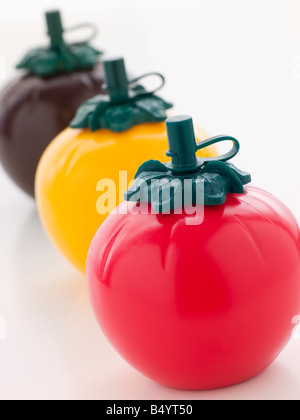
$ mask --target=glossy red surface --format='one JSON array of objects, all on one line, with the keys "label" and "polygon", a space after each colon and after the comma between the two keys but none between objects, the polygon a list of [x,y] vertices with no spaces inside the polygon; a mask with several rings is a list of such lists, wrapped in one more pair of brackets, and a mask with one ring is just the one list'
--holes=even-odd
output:
[{"label": "glossy red surface", "polygon": [[[254,187],[247,187],[245,195],[229,195],[225,205],[205,208],[205,218],[203,224],[191,226],[185,223],[189,215],[110,215],[96,235],[90,249],[87,266],[89,291],[94,311],[104,332],[117,351],[133,366],[148,377],[159,383],[170,387],[193,390],[217,388],[234,384],[255,376],[273,362],[289,341],[294,326],[291,319],[300,312],[300,243],[299,228],[293,215],[280,201],[266,192]],[[134,203],[122,203],[121,210],[128,206],[132,209],[136,207]]]}]

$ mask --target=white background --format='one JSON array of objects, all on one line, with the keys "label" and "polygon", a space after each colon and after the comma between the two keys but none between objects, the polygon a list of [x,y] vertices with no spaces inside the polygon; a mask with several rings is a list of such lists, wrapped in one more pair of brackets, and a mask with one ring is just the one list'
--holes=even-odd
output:
[{"label": "white background", "polygon": [[[133,74],[138,75],[152,70],[163,72],[167,77],[168,83],[162,94],[167,99],[176,102],[176,110],[181,113],[188,113],[212,135],[226,133],[237,137],[243,146],[240,155],[235,161],[238,166],[253,173],[253,183],[268,190],[280,198],[300,217],[300,0],[109,0],[76,2],[72,0],[57,1],[11,0],[3,5],[0,17],[0,84],[13,75],[12,67],[28,49],[46,42],[42,11],[59,7],[63,11],[65,27],[87,21],[99,25],[101,32],[94,44],[112,54],[124,55]],[[48,241],[39,222],[34,203],[15,187],[0,169],[0,315],[6,319],[6,340],[0,340],[0,399],[283,399],[300,399],[300,340],[293,340],[275,363],[257,378],[240,385],[218,391],[189,393],[165,389],[153,383],[136,372],[119,357],[106,341],[96,323],[89,304],[84,278],[65,262]]]}]

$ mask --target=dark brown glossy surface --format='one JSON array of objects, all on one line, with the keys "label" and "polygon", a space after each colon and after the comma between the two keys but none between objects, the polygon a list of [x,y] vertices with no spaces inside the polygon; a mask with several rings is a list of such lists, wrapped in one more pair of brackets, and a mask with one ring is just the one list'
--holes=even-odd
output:
[{"label": "dark brown glossy surface", "polygon": [[99,64],[95,69],[79,71],[68,74],[64,74],[45,79],[32,75],[26,75],[13,80],[0,94],[0,161],[8,174],[20,188],[34,198],[34,181],[36,169],[40,159],[47,146],[61,131],[67,127],[81,104],[88,99],[102,92],[102,87],[104,79],[102,64]]}]

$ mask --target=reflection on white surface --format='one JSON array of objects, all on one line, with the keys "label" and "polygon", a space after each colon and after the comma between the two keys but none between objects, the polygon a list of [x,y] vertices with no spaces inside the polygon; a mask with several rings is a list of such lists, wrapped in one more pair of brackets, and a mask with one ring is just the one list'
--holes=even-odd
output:
[{"label": "reflection on white surface", "polygon": [[[241,154],[235,164],[253,174],[254,183],[268,189],[288,204],[300,219],[299,159],[300,151],[300,83],[292,59],[300,55],[300,3],[294,0],[282,2],[251,0],[177,1],[173,0],[142,2],[133,0],[114,2],[104,0],[96,7],[94,1],[86,0],[84,19],[72,1],[66,0],[64,10],[70,24],[100,19],[101,33],[99,44],[112,53],[127,53],[128,65],[137,74],[153,70],[161,71],[169,78],[163,97],[176,101],[177,111],[191,114],[213,135],[226,132],[237,137],[242,145]],[[163,388],[145,378],[125,363],[109,345],[99,329],[90,307],[84,278],[63,260],[49,242],[39,222],[34,203],[15,188],[0,169],[0,316],[5,318],[6,340],[0,340],[0,399],[300,399],[300,340],[293,340],[276,362],[259,376],[248,382],[225,389],[207,392],[182,392]],[[50,0],[41,3],[34,0],[27,0],[26,5],[26,20],[33,9],[33,22],[23,24],[23,9],[19,15],[11,3],[7,4],[6,14],[0,16],[4,38],[10,40],[1,51],[7,64],[13,65],[28,48],[35,45],[38,34],[43,32],[40,16],[43,9],[54,6]],[[185,10],[191,20],[185,26],[181,16]],[[167,34],[165,12],[170,13]],[[123,19],[125,8],[128,21]],[[122,46],[118,30],[122,32]],[[134,13],[127,13],[131,6]],[[109,21],[113,13],[114,21]]]}]

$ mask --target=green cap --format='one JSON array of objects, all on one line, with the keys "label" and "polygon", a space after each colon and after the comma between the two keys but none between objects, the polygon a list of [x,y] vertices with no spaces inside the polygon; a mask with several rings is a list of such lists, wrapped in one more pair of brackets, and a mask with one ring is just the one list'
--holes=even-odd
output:
[{"label": "green cap", "polygon": [[183,115],[181,116],[169,118],[166,123],[169,145],[169,151],[167,152],[167,156],[172,157],[172,170],[175,172],[186,172],[195,170],[199,166],[196,155],[197,147],[192,117]]},{"label": "green cap", "polygon": [[50,12],[46,12],[46,19],[48,30],[48,34],[50,38],[51,46],[53,48],[60,48],[63,44],[64,46],[63,32],[64,32],[62,24],[61,15],[59,11],[54,11]]},{"label": "green cap", "polygon": [[117,58],[113,59],[107,59],[103,61],[105,77],[106,81],[106,89],[109,95],[111,100],[115,102],[121,102],[129,99],[129,83],[127,75],[125,66],[125,62],[123,58]]},{"label": "green cap", "polygon": [[32,73],[42,77],[47,77],[62,73],[68,73],[77,70],[91,69],[97,64],[98,58],[102,53],[89,45],[90,40],[69,44],[65,43],[63,36],[64,32],[86,27],[93,29],[93,34],[92,38],[96,35],[97,31],[92,25],[86,24],[77,26],[72,28],[64,29],[62,23],[61,16],[59,11],[50,11],[45,13],[50,45],[47,47],[36,48],[28,52],[17,66],[18,69],[25,69]]},{"label": "green cap", "polygon": [[[164,86],[165,78],[159,73],[149,73],[130,81],[128,79],[124,58],[115,58],[103,60],[106,85],[104,88],[107,92],[107,95],[99,95],[84,103],[79,109],[75,117],[70,125],[73,128],[88,128],[92,131],[96,131],[100,129],[108,129],[114,132],[123,132],[130,129],[134,126],[148,122],[164,122],[167,117],[166,110],[171,108],[173,105],[154,94]],[[141,85],[137,82],[149,76],[155,76],[159,78],[161,82],[158,88],[152,91],[148,91]]]},{"label": "green cap", "polygon": [[[193,120],[190,116],[183,115],[170,118],[166,121],[169,145],[167,156],[172,157],[172,162],[166,164],[153,160],[146,162],[140,167],[136,175],[134,184],[125,194],[125,201],[144,202],[151,204],[154,211],[162,213],[168,212],[178,207],[179,202],[182,207],[184,198],[184,205],[219,205],[225,202],[228,193],[244,194],[243,186],[251,181],[251,175],[240,170],[227,161],[234,157],[238,153],[240,146],[238,141],[233,137],[224,135],[211,138],[200,143],[196,142]],[[224,141],[232,141],[232,147],[230,151],[220,156],[203,158],[197,158],[196,151]],[[200,185],[203,185],[203,196],[199,197]],[[187,184],[185,180],[191,180]]]}]

